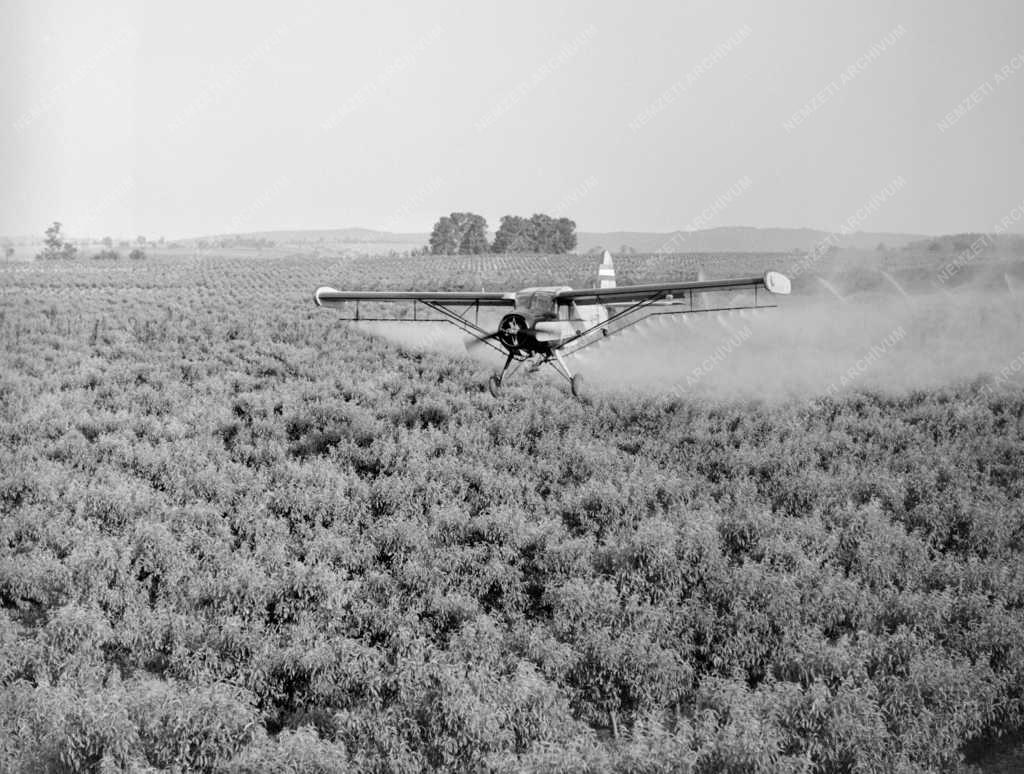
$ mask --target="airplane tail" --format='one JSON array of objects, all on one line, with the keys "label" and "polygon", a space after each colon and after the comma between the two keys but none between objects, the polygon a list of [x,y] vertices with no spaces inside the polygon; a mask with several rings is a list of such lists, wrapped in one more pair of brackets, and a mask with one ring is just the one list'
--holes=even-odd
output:
[{"label": "airplane tail", "polygon": [[599,267],[598,272],[599,288],[616,288],[615,273],[611,255],[609,251],[605,250],[603,254],[602,262]]},{"label": "airplane tail", "polygon": [[[705,293],[698,293],[696,294],[692,294],[691,303],[691,307],[698,309],[705,309],[709,307],[708,299]],[[708,281],[709,278],[703,267],[699,267],[697,274],[697,281],[700,282]]]},{"label": "airplane tail", "polygon": [[[608,309],[602,304],[587,304],[577,308],[574,303],[571,318],[577,325],[577,333],[600,324],[607,320],[609,316]],[[614,267],[610,251],[604,250],[602,260],[598,268],[598,277],[597,288],[616,288],[616,283]]]}]

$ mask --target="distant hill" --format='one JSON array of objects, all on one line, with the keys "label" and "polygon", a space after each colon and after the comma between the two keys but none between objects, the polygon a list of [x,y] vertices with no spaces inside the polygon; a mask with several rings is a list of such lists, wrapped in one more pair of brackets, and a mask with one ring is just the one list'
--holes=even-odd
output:
[{"label": "distant hill", "polygon": [[[599,247],[616,252],[625,245],[640,253],[667,252],[775,252],[808,251],[829,238],[829,232],[804,228],[721,227],[690,232],[680,231],[663,233],[649,232],[578,232],[577,252],[586,253]],[[855,232],[834,237],[834,244],[840,248],[872,249],[882,243],[888,248],[898,248],[915,241],[927,239],[926,235],[886,233]]]},{"label": "distant hill", "polygon": [[[830,239],[829,232],[805,228],[720,227],[696,231],[650,232],[636,231],[578,232],[577,253],[584,254],[600,249],[641,253],[669,252],[680,253],[735,253],[740,252],[773,253],[806,252]],[[374,254],[401,253],[424,247],[429,241],[428,233],[402,233],[363,228],[276,230],[219,234],[174,239],[175,243],[192,248],[201,243],[241,243],[265,240],[279,247],[316,248],[354,254]],[[911,244],[920,249],[939,240],[944,247],[950,247],[954,241],[958,244],[972,236],[940,237],[917,234],[871,232],[855,232],[847,235],[836,235],[828,242],[839,248],[873,250],[881,243],[888,249],[899,249]],[[37,244],[41,237],[24,237],[24,244]],[[18,238],[10,238],[16,245],[21,243]]]},{"label": "distant hill", "polygon": [[[735,227],[721,227],[691,232],[679,231],[662,233],[625,231],[605,232],[579,232],[576,253],[587,253],[598,248],[618,252],[623,245],[638,253],[665,252],[706,253],[723,252],[779,252],[808,251],[829,238],[829,232],[811,229]],[[313,246],[371,253],[409,250],[425,246],[429,239],[428,233],[399,233],[361,228],[340,228],[336,229],[283,230],[216,235],[177,240],[186,244],[235,237],[243,239],[268,239],[280,246]],[[856,232],[833,238],[836,246],[842,248],[874,249],[881,243],[890,249],[902,247],[912,242],[931,239],[927,235],[910,234]]]},{"label": "distant hill", "polygon": [[187,238],[177,241],[190,242],[201,240],[217,240],[228,237],[253,238],[265,238],[280,244],[407,244],[425,245],[429,238],[429,234],[407,233],[399,233],[360,228],[340,228],[336,229],[280,230],[253,232],[234,232],[230,234],[214,235]]},{"label": "distant hill", "polygon": [[930,237],[908,244],[906,249],[918,252],[928,252],[944,254],[959,254],[963,253],[980,254],[996,254],[1020,256],[1024,255],[1024,234],[1012,233],[997,234],[969,233]]}]

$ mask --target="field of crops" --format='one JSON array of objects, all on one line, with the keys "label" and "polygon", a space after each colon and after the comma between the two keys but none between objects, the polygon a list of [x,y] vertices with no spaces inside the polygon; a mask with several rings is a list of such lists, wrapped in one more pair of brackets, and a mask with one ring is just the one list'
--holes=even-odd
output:
[{"label": "field of crops", "polygon": [[[481,384],[487,367],[461,354],[398,347],[313,307],[314,287],[507,289],[541,283],[589,286],[597,268],[593,257],[221,258],[8,265],[0,276],[0,770],[463,771],[913,772],[963,770],[1024,726],[1024,335],[1014,287],[1020,266],[979,262],[937,289],[932,265],[875,262],[794,283],[832,318],[786,332],[795,359],[808,335],[836,337],[860,299],[885,295],[902,311],[836,355],[830,374],[844,374],[879,335],[900,325],[903,347],[834,391],[835,375],[759,393],[603,387],[599,377],[579,402],[555,379],[522,380],[495,402]],[[625,256],[616,263],[620,283],[792,270],[793,256]],[[718,364],[707,383],[747,368],[748,382],[767,385],[761,344]],[[956,369],[922,372],[957,340],[991,358],[964,357]],[[900,292],[919,285],[949,303],[910,303]],[[955,292],[967,280],[991,309]],[[802,373],[819,366],[818,351],[796,360]]]}]

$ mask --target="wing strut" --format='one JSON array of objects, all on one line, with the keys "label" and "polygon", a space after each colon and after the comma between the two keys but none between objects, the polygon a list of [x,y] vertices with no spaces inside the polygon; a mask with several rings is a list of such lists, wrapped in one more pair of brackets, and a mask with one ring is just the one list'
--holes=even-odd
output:
[{"label": "wing strut", "polygon": [[[701,314],[726,311],[735,311],[751,309],[766,309],[777,308],[776,304],[751,304],[740,306],[711,307],[698,309],[694,307],[692,292],[690,294],[688,307],[661,311],[652,311],[621,324],[612,331],[604,330],[605,336],[615,335],[649,318],[665,315],[670,316],[688,314]],[[653,296],[618,311],[602,322],[596,324],[563,341],[555,351],[566,349],[569,345],[591,336],[597,331],[608,328],[610,324],[633,313],[658,305],[665,297]],[[567,353],[575,353],[601,340],[601,338],[592,337],[589,341],[584,341],[577,346],[567,350]]]}]

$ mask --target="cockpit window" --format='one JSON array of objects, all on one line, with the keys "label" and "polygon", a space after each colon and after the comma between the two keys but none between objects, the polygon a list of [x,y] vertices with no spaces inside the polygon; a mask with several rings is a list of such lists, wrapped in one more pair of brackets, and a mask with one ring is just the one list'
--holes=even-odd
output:
[{"label": "cockpit window", "polygon": [[557,305],[555,299],[556,294],[552,291],[533,291],[516,295],[516,309],[521,313],[528,314],[534,318],[553,317],[557,315]]}]

